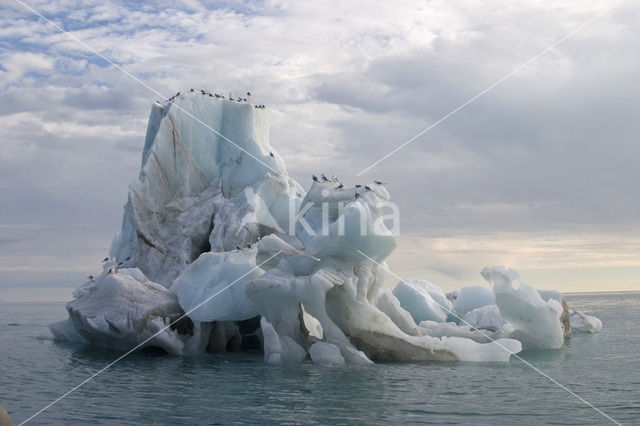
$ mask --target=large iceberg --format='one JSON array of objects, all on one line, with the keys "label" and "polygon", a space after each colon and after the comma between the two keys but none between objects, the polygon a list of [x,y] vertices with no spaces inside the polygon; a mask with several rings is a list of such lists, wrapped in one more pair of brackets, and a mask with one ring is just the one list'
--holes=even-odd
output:
[{"label": "large iceberg", "polygon": [[267,111],[248,102],[239,102],[193,91],[152,106],[139,176],[130,186],[120,232],[115,236],[101,273],[80,286],[67,306],[69,319],[50,326],[55,338],[128,350],[156,346],[172,354],[239,351],[260,351],[268,364],[311,362],[327,365],[347,363],[368,364],[380,360],[405,361],[507,361],[524,346],[559,347],[563,340],[563,305],[554,292],[542,296],[524,283],[513,286],[514,273],[494,268],[483,272],[495,287],[467,286],[447,296],[436,284],[418,280],[400,281],[393,291],[382,288],[388,271],[385,261],[397,246],[397,236],[385,222],[390,195],[381,182],[352,186],[343,185],[333,178],[316,178],[307,192],[288,175],[283,161],[269,143]]}]

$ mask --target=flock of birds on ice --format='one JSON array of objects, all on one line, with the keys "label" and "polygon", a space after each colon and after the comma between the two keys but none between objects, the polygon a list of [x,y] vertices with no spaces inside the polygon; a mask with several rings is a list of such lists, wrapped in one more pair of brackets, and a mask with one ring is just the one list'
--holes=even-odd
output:
[{"label": "flock of birds on ice", "polygon": [[[234,98],[232,92],[230,92],[228,98],[231,101],[235,101],[239,103],[248,103],[252,104],[251,92],[246,92],[246,97],[240,97]],[[212,93],[204,89],[200,89],[200,94],[204,96],[214,97],[223,100],[228,99],[222,94]],[[174,95],[170,98],[167,100],[171,102],[182,94],[180,91]],[[254,105],[254,108],[259,109],[264,109],[266,105],[262,104]],[[198,92],[191,87],[190,92],[196,93]]]}]

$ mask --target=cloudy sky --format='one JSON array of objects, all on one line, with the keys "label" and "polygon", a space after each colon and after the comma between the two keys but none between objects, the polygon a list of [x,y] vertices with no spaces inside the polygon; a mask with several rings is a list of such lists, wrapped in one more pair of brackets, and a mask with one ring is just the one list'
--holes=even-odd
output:
[{"label": "cloudy sky", "polygon": [[[240,93],[250,90],[256,102],[268,105],[271,119],[271,143],[286,161],[291,175],[308,188],[311,172],[333,173],[350,185],[376,178],[388,181],[392,199],[402,209],[399,250],[389,259],[389,266],[403,278],[426,278],[448,289],[482,282],[479,272],[483,266],[498,264],[518,268],[528,282],[540,288],[556,288],[569,291],[640,290],[640,83],[640,3],[629,1],[485,1],[304,2],[166,1],[142,6],[136,2],[24,0],[31,7],[168,97],[191,87]],[[1,0],[0,15],[0,300],[68,298],[72,288],[97,269],[118,229],[129,182],[137,176],[149,109],[158,96],[13,0]],[[360,177],[356,174],[597,15],[593,21],[488,92]]]}]

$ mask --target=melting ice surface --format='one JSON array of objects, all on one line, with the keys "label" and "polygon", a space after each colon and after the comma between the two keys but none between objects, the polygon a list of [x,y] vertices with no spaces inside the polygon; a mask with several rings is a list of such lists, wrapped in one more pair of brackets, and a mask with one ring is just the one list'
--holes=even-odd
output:
[{"label": "melting ice surface", "polygon": [[173,102],[152,105],[139,176],[130,186],[120,232],[115,237],[101,273],[80,286],[67,306],[69,319],[49,327],[56,338],[121,349],[152,346],[177,355],[233,351],[261,351],[269,364],[311,362],[329,366],[346,363],[368,364],[380,360],[405,361],[506,361],[524,348],[559,349],[572,328],[593,332],[602,328],[599,319],[569,309],[561,293],[552,291],[540,292],[525,283],[516,271],[495,267],[484,268],[482,275],[492,286],[471,286],[446,294],[435,284],[420,280],[402,281],[391,291],[381,288],[386,272],[385,259],[395,250],[397,238],[380,218],[390,195],[382,185],[370,183],[367,188],[343,187],[328,179],[314,182],[307,192],[288,176],[285,165],[269,142],[268,112],[253,106],[194,93],[178,95]]}]

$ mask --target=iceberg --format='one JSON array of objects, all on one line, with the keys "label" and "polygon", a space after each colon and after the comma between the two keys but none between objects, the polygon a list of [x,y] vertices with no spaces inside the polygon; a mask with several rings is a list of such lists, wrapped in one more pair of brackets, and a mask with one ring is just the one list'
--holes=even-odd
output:
[{"label": "iceberg", "polygon": [[[114,238],[100,275],[82,284],[66,306],[70,318],[50,326],[54,338],[127,350],[157,347],[176,355],[245,351],[262,353],[266,364],[294,364],[309,361],[322,365],[355,364],[367,365],[377,361],[441,361],[506,362],[525,347],[561,347],[563,340],[563,314],[569,319],[562,294],[538,292],[521,281],[515,272],[497,268],[484,269],[483,276],[495,285],[493,290],[483,286],[465,287],[447,295],[435,284],[420,280],[402,280],[391,290],[383,288],[388,271],[385,261],[398,245],[394,227],[384,223],[391,195],[379,181],[364,186],[347,186],[330,177],[315,178],[307,192],[288,175],[283,161],[269,142],[268,111],[245,102],[235,102],[193,91],[153,105],[149,119],[139,176],[129,187],[120,230]],[[574,322],[595,325],[595,321],[576,313]]]},{"label": "iceberg", "polygon": [[516,270],[499,267],[487,267],[482,270],[482,275],[488,282],[493,283],[496,303],[502,317],[515,328],[510,337],[521,341],[525,349],[556,349],[561,347],[564,343],[565,334],[561,320],[563,309],[562,303],[554,298],[549,298],[546,302],[541,296],[536,289],[527,284]]},{"label": "iceberg", "polygon": [[602,327],[602,321],[598,318],[594,316],[590,316],[583,313],[577,310],[572,310],[569,315],[569,319],[572,331],[573,330],[584,332],[593,333],[601,331]]}]

